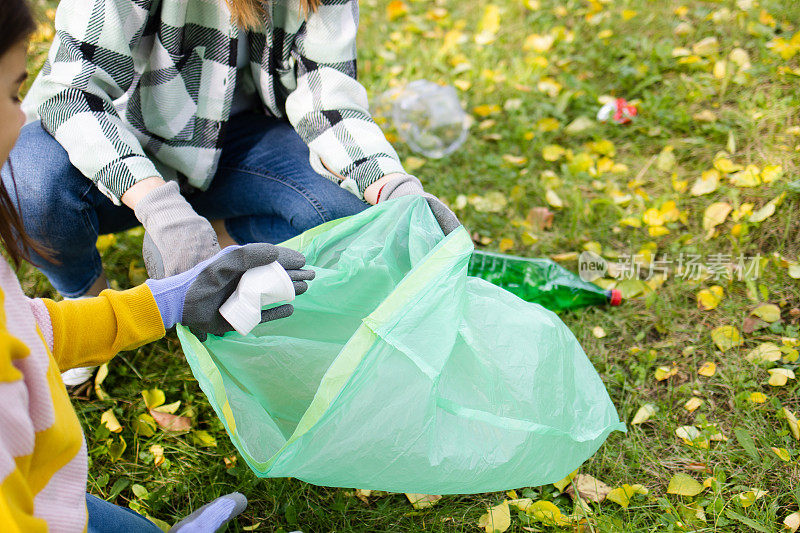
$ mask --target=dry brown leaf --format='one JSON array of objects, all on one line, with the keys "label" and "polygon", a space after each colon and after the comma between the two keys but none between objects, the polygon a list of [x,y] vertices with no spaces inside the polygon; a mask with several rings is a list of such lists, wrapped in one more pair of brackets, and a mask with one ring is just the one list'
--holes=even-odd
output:
[{"label": "dry brown leaf", "polygon": [[190,430],[192,421],[191,418],[162,412],[153,409],[149,409],[150,414],[159,426],[166,431],[179,432],[186,432]]},{"label": "dry brown leaf", "polygon": [[587,474],[579,474],[573,480],[572,484],[564,491],[574,499],[575,496],[574,491],[576,487],[580,498],[586,500],[598,503],[603,501],[612,489],[603,482]]},{"label": "dry brown leaf", "polygon": [[754,316],[750,316],[745,319],[743,323],[742,330],[745,333],[751,333],[754,331],[765,328],[770,324]]},{"label": "dry brown leaf", "polygon": [[528,213],[526,218],[528,223],[530,223],[533,229],[539,231],[551,228],[554,218],[554,213],[546,207],[533,207]]}]

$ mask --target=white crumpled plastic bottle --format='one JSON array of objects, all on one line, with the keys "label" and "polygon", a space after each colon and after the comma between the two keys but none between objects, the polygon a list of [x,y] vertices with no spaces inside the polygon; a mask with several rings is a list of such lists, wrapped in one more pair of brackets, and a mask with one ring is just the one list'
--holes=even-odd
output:
[{"label": "white crumpled plastic bottle", "polygon": [[288,303],[294,300],[295,294],[293,283],[285,269],[277,261],[267,265],[251,269],[244,273],[235,291],[219,309],[220,314],[227,320],[236,331],[242,335],[247,335],[261,322],[261,311],[263,307],[279,303]]}]

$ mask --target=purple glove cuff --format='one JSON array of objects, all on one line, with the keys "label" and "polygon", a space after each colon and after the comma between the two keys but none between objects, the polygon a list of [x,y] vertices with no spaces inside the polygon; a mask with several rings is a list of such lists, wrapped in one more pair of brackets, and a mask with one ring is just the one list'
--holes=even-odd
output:
[{"label": "purple glove cuff", "polygon": [[160,279],[149,279],[144,282],[150,289],[160,313],[165,330],[169,330],[182,320],[184,304],[187,291],[192,283],[207,265],[234,250],[240,246],[229,246],[212,257],[198,264],[189,270],[180,274]]}]

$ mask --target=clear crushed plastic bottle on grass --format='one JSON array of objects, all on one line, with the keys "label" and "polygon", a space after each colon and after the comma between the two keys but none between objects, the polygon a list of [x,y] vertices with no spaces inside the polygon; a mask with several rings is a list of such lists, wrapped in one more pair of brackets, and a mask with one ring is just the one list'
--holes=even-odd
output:
[{"label": "clear crushed plastic bottle on grass", "polygon": [[400,137],[412,150],[429,158],[438,159],[450,154],[459,148],[466,140],[469,122],[468,116],[462,107],[455,89],[451,86],[443,86],[427,80],[416,80],[403,87],[390,90],[382,94],[377,103],[385,115],[390,117]]}]

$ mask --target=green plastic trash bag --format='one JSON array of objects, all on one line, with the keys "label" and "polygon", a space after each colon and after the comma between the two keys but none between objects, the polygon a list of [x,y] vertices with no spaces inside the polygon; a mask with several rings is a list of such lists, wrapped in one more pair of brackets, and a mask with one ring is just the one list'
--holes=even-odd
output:
[{"label": "green plastic trash bag", "polygon": [[259,325],[246,337],[234,332],[200,343],[185,327],[177,330],[190,367],[239,451],[255,473],[263,477],[293,477],[319,485],[429,494],[476,493],[539,485],[561,480],[593,454],[612,430],[625,430],[599,377],[571,332],[555,314],[484,281],[466,276],[473,245],[463,227],[444,237],[424,198],[409,196],[375,206],[357,215],[323,224],[283,244],[303,252],[317,276],[306,293],[296,298],[292,317]]}]

